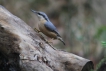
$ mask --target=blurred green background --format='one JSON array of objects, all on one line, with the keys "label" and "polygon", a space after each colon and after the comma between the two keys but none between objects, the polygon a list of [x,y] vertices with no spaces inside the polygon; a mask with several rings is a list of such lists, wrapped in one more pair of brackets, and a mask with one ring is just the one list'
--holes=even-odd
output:
[{"label": "blurred green background", "polygon": [[33,28],[36,27],[37,27],[38,22],[39,22],[35,14],[30,11],[32,9],[39,11],[42,11],[46,13],[52,22],[57,28],[59,32],[63,38],[66,44],[66,46],[63,45],[60,41],[56,40],[51,40],[53,41],[53,45],[60,49],[76,54],[85,58],[87,58],[93,61],[95,65],[104,57],[106,56],[106,20],[106,0],[0,0],[0,4],[7,8],[9,11],[23,20],[29,25]]}]

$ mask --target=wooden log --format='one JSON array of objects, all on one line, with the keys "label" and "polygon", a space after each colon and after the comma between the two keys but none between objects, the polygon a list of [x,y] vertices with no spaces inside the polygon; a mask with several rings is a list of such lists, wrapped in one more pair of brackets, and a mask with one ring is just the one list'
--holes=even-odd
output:
[{"label": "wooden log", "polygon": [[0,67],[2,71],[5,71],[6,67],[8,70],[23,71],[91,71],[89,70],[93,69],[93,62],[87,59],[81,57],[74,54],[62,51],[57,49],[53,49],[49,44],[44,41],[44,38],[42,39],[39,34],[39,33],[36,32],[23,21],[19,18],[15,16],[12,14],[2,6],[0,4],[0,54],[2,59],[0,61]]}]

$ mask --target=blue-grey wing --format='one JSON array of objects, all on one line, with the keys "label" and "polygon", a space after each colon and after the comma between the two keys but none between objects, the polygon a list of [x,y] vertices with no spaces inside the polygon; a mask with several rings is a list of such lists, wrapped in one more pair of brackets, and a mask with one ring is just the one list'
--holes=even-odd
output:
[{"label": "blue-grey wing", "polygon": [[46,28],[50,31],[55,33],[59,36],[60,36],[56,28],[51,22],[48,22],[44,24]]}]

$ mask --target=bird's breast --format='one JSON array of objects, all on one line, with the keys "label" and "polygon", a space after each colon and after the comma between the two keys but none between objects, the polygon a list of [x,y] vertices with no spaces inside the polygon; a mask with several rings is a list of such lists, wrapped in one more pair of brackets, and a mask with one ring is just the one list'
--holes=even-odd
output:
[{"label": "bird's breast", "polygon": [[38,26],[39,26],[39,30],[45,35],[51,38],[57,39],[57,34],[53,32],[46,28],[44,24],[45,22],[46,21],[41,21],[43,22],[40,22]]}]

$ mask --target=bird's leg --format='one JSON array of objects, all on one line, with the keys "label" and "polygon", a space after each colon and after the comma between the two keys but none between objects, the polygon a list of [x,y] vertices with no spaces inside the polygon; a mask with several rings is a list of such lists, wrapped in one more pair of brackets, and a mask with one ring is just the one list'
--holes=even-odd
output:
[{"label": "bird's leg", "polygon": [[50,42],[41,35],[39,36],[48,44],[53,43],[51,42]]},{"label": "bird's leg", "polygon": [[53,43],[53,42],[46,40],[44,41],[51,46],[55,51],[57,49],[53,47],[50,43],[54,44]]},{"label": "bird's leg", "polygon": [[41,35],[40,34],[41,39],[42,39],[49,45],[55,50],[56,50],[50,43],[50,42]]},{"label": "bird's leg", "polygon": [[51,40],[53,39],[51,38],[50,40],[46,40],[46,43],[51,43],[53,46],[53,42]]},{"label": "bird's leg", "polygon": [[46,39],[45,42],[50,44],[51,42],[52,44],[54,43]]},{"label": "bird's leg", "polygon": [[39,33],[40,32],[42,32],[36,28],[34,28],[35,31]]}]

